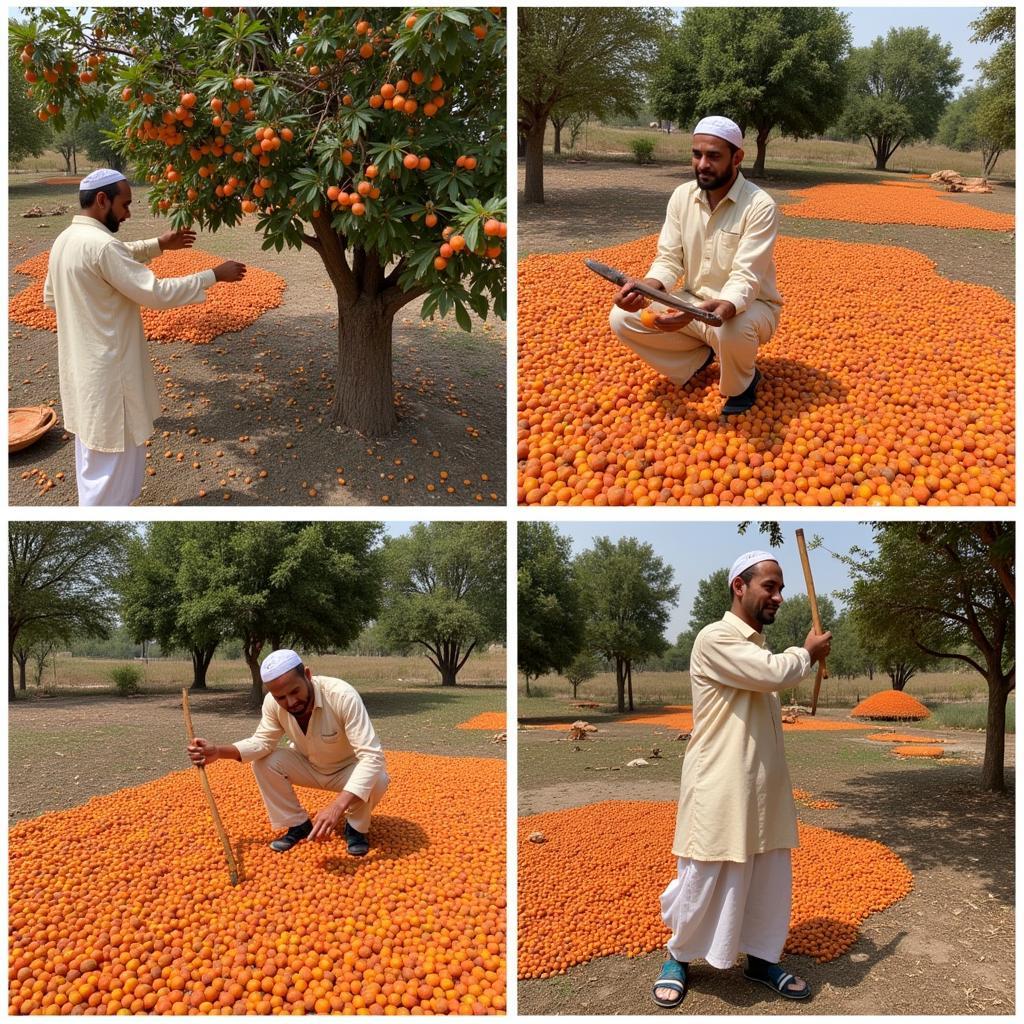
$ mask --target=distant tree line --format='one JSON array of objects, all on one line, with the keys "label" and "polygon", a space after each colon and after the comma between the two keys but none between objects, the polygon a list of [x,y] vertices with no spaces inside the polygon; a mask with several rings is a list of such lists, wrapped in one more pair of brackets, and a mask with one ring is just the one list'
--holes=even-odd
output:
[{"label": "distant tree line", "polygon": [[[972,41],[997,43],[996,55],[978,65],[979,80],[954,101],[955,88],[962,82],[961,64],[950,46],[926,26],[895,28],[863,47],[853,47],[848,15],[834,7],[688,7],[678,15],[668,8],[521,8],[519,15],[519,127],[526,164],[525,202],[543,202],[543,138],[549,121],[560,128],[586,117],[619,117],[645,109],[688,130],[705,114],[725,114],[754,137],[753,176],[764,175],[769,141],[773,135],[865,139],[872,149],[876,169],[884,170],[899,147],[921,140],[934,140],[961,151],[982,151],[984,174],[990,174],[1000,153],[1015,147],[1015,8],[985,8],[973,25]],[[601,59],[614,51],[615,60]]]}]

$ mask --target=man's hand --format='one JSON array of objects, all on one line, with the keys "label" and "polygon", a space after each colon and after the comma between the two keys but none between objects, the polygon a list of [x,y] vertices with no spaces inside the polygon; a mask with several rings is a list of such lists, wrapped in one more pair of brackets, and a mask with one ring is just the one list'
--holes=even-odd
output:
[{"label": "man's hand", "polygon": [[210,743],[205,739],[197,737],[187,747],[188,754],[192,762],[197,765],[208,765],[218,760],[219,756],[218,750],[216,746]]},{"label": "man's hand", "polygon": [[[633,280],[628,280],[617,293],[614,300],[615,305],[629,312],[635,312],[642,308],[650,301],[648,297],[635,290]],[[644,278],[641,283],[665,292],[665,286],[660,280],[653,278]]]},{"label": "man's hand", "polygon": [[336,800],[316,813],[311,834],[306,838],[310,841],[320,841],[332,837],[345,819],[345,807],[340,806]]},{"label": "man's hand", "polygon": [[[692,314],[681,311],[658,315],[655,319],[655,326],[662,330],[669,331],[679,331],[693,320]],[[720,318],[724,322],[736,316],[736,308],[731,302],[724,300],[707,300],[697,304],[698,308],[717,314]]]},{"label": "man's hand", "polygon": [[158,240],[161,250],[165,251],[170,250],[177,250],[185,248],[191,248],[196,240],[196,232],[187,228],[182,228],[172,232],[168,232],[160,236]]},{"label": "man's hand", "polygon": [[246,265],[242,263],[228,260],[214,268],[215,279],[219,282],[238,282],[244,278],[246,271]]},{"label": "man's hand", "polygon": [[820,634],[816,634],[812,629],[808,634],[805,640],[804,647],[810,654],[812,664],[817,661],[824,660],[829,654],[832,635],[831,631]]}]

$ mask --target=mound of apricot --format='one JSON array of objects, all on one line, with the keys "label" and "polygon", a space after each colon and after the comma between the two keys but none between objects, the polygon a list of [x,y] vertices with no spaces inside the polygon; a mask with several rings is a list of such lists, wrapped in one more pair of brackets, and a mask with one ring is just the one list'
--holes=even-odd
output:
[{"label": "mound of apricot", "polygon": [[[659,913],[659,896],[676,872],[676,861],[671,853],[676,807],[672,802],[610,801],[520,818],[518,856],[519,977],[542,978],[564,973],[568,968],[601,956],[617,954],[630,957],[653,952],[669,938]],[[878,843],[800,823],[800,847],[793,851],[793,904],[786,950],[826,961],[837,957],[856,941],[860,924],[871,914],[884,909],[911,892],[913,876],[895,853]],[[534,832],[544,833],[540,844],[527,839]]]},{"label": "mound of apricot", "polygon": [[891,689],[880,691],[869,696],[857,704],[851,712],[852,717],[876,720],[923,720],[931,715],[926,706],[906,692]]},{"label": "mound of apricot", "polygon": [[[204,302],[165,310],[143,308],[141,314],[146,338],[159,342],[186,341],[195,344],[208,344],[220,334],[241,330],[251,325],[270,309],[280,306],[285,286],[284,280],[272,272],[248,265],[244,286],[220,281],[207,290]],[[43,282],[47,272],[49,252],[44,252],[14,267],[15,272],[36,278],[35,282],[9,300],[9,316],[11,320],[31,328],[56,331],[56,313],[43,304]],[[180,277],[215,267],[223,261],[220,257],[194,248],[164,252],[147,264],[157,278]]]},{"label": "mound of apricot", "polygon": [[[910,224],[953,229],[968,228],[998,231],[1012,231],[1015,223],[1014,215],[992,211],[963,200],[958,200],[919,182],[888,181],[878,184],[855,184],[829,183],[789,192],[801,202],[781,205],[781,212],[792,217],[876,224]],[[901,184],[903,189],[886,187]]]},{"label": "mound of apricot", "polygon": [[901,757],[921,757],[937,759],[943,757],[945,752],[943,747],[939,746],[930,746],[915,744],[914,745],[896,746],[892,748],[892,753]]},{"label": "mound of apricot", "polygon": [[[353,859],[340,836],[322,843],[302,843],[283,855],[268,849],[272,832],[250,768],[231,761],[212,764],[208,775],[240,866],[240,884],[232,886],[195,770],[177,772],[147,784],[92,799],[80,807],[17,824],[9,833],[9,1013],[285,1014],[342,1012],[379,1014],[500,1013],[505,1009],[505,762],[388,752],[391,786],[374,814],[370,855]],[[312,814],[334,797],[327,792],[300,789],[299,796]]]},{"label": "mound of apricot", "polygon": [[519,266],[518,503],[530,505],[677,506],[758,505],[1008,505],[1014,501],[1014,306],[990,288],[945,280],[926,257],[904,248],[781,236],[775,252],[784,305],[779,328],[757,357],[763,377],[753,409],[724,419],[716,363],[680,387],[659,374],[613,336],[607,318],[615,290],[583,266],[587,254],[637,277],[646,274],[656,250],[655,236],[596,252],[528,256]]}]

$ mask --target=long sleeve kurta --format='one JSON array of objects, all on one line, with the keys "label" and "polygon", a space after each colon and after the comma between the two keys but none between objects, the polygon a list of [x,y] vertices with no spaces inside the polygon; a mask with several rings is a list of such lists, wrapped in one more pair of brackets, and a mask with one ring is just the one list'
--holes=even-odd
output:
[{"label": "long sleeve kurta", "polygon": [[283,735],[321,773],[334,773],[355,763],[355,768],[343,790],[366,800],[385,765],[383,750],[360,695],[351,685],[337,678],[313,676],[314,708],[304,734],[295,717],[277,703],[269,692],[264,699],[261,722],[252,737],[234,743],[244,764],[266,756],[276,749]]},{"label": "long sleeve kurta", "polygon": [[783,301],[777,287],[773,253],[779,225],[779,214],[775,203],[767,193],[749,182],[740,173],[726,196],[711,211],[705,194],[694,181],[679,186],[670,197],[665,220],[659,239],[657,256],[647,276],[659,279],[671,293],[677,291],[680,278],[685,278],[685,290],[703,300],[728,300],[741,314],[757,300],[775,307],[776,318]]},{"label": "long sleeve kurta", "polygon": [[705,861],[744,861],[758,853],[798,846],[795,805],[784,750],[779,691],[800,681],[810,671],[810,655],[803,647],[793,647],[778,655],[766,650],[763,636],[729,611],[723,619],[702,629],[694,643],[690,663],[694,726],[684,760],[673,850],[674,855]]},{"label": "long sleeve kurta", "polygon": [[161,253],[158,239],[124,242],[93,218],[79,214],[57,238],[50,252],[48,273],[44,285],[44,303],[56,310],[60,390],[65,429],[78,436],[86,447],[101,452],[120,452],[146,441],[160,412],[159,393],[150,361],[139,306],[166,309],[202,301],[206,290],[216,282],[212,269],[174,279],[159,279],[143,264]]}]

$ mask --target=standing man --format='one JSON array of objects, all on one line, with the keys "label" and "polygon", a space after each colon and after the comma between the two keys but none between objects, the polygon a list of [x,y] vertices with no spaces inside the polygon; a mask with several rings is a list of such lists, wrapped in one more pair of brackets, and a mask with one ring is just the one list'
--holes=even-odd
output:
[{"label": "standing man", "polygon": [[116,506],[129,504],[139,496],[144,478],[146,441],[160,412],[159,394],[149,359],[139,306],[164,309],[203,301],[205,290],[218,281],[235,282],[244,278],[245,265],[229,260],[215,268],[179,278],[158,280],[144,264],[164,250],[191,248],[196,233],[184,228],[147,241],[123,242],[114,237],[129,215],[133,193],[123,173],[103,168],[87,175],[80,184],[80,212],[53,243],[44,290],[44,304],[56,310],[60,388],[65,428],[75,436],[77,486],[80,506]]},{"label": "standing man", "polygon": [[783,743],[779,690],[797,684],[830,650],[831,633],[807,635],[804,645],[774,655],[765,648],[763,626],[771,624],[782,601],[783,576],[773,554],[754,550],[735,560],[728,578],[733,607],[722,619],[703,628],[695,640],[690,663],[694,726],[684,760],[673,852],[678,857],[678,875],[661,896],[662,918],[672,934],[668,944],[669,958],[653,987],[654,1000],[660,1007],[676,1007],[686,995],[688,963],[699,957],[718,969],[732,968],[740,951],[747,954],[746,978],[766,985],[788,999],[805,999],[811,994],[806,982],[784,971],[778,964],[788,933],[792,892],[791,849],[798,845],[796,814]]},{"label": "standing man", "polygon": [[[260,725],[252,737],[226,746],[216,746],[198,737],[186,748],[193,763],[209,765],[222,757],[251,764],[273,828],[288,830],[269,844],[276,852],[286,852],[302,839],[326,840],[343,824],[349,854],[364,857],[369,851],[370,815],[389,785],[382,748],[362,700],[354,688],[340,679],[313,675],[294,651],[283,649],[272,652],[261,665],[261,675],[266,691]],[[311,820],[294,792],[295,784],[340,794]],[[277,746],[283,735],[291,742],[286,748]]]},{"label": "standing man", "polygon": [[773,255],[779,221],[777,206],[768,194],[745,179],[739,169],[744,155],[741,129],[726,117],[714,116],[701,119],[693,133],[692,159],[695,181],[679,186],[671,196],[659,240],[657,257],[643,283],[674,294],[692,304],[717,314],[723,322],[720,327],[709,326],[686,313],[664,308],[639,313],[648,300],[627,282],[618,293],[609,318],[613,332],[651,366],[680,386],[718,358],[720,392],[725,398],[722,415],[743,413],[754,405],[761,375],[755,366],[757,348],[771,338],[778,324],[782,302],[776,283]]}]

